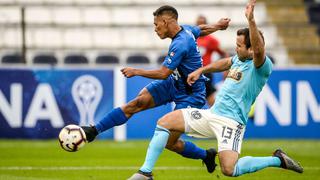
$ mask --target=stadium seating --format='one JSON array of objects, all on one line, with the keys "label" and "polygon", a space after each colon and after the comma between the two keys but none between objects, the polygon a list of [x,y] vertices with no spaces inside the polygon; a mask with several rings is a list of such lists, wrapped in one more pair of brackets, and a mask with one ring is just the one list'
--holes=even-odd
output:
[{"label": "stadium seating", "polygon": [[49,8],[37,7],[27,7],[25,13],[26,23],[37,24],[48,24],[52,22],[52,12]]},{"label": "stadium seating", "polygon": [[58,62],[56,57],[54,55],[50,54],[40,54],[36,55],[33,59],[33,63],[38,64],[47,64],[54,65],[58,63],[56,62]]},{"label": "stadium seating", "polygon": [[74,55],[67,55],[64,59],[64,63],[67,64],[87,64],[88,62],[87,56],[86,58],[84,55],[76,54],[72,54]]},{"label": "stadium seating", "polygon": [[21,55],[19,54],[7,54],[3,56],[2,59],[2,63],[10,64],[15,63],[25,63],[23,60]]},{"label": "stadium seating", "polygon": [[[319,37],[320,37],[320,1],[316,0],[306,0],[304,1],[307,7],[310,23],[315,24],[313,25],[317,26],[317,33]],[[319,45],[320,43],[320,38],[319,39]]]},{"label": "stadium seating", "polygon": [[[0,25],[6,25],[0,28],[0,38],[3,39],[0,43],[1,53],[5,54],[5,50],[11,51],[21,48],[21,34],[19,26],[21,19],[21,12],[19,7],[24,4],[25,8],[25,18],[27,25],[26,40],[28,49],[31,54],[50,51],[63,57],[69,52],[83,52],[85,56],[89,56],[93,59],[98,56],[97,52],[105,51],[110,52],[116,52],[115,55],[120,58],[119,63],[125,63],[129,54],[134,54],[138,52],[143,52],[145,56],[149,59],[148,63],[157,64],[157,57],[167,51],[170,39],[161,40],[154,31],[153,22],[153,11],[161,5],[168,3],[173,5],[179,10],[179,24],[194,24],[196,17],[200,14],[204,15],[208,17],[209,22],[214,22],[223,17],[229,17],[233,20],[228,30],[216,32],[214,35],[220,40],[222,47],[228,51],[234,51],[235,32],[238,28],[247,26],[245,17],[243,14],[243,7],[248,0],[180,0],[172,1],[166,0],[156,1],[134,0],[62,0],[2,0],[0,3]],[[256,17],[258,25],[262,29],[267,40],[266,45],[271,54],[285,48],[282,48],[282,42],[278,37],[277,29],[272,25],[269,22],[266,6],[262,3],[256,4]],[[276,60],[278,55],[274,55]],[[33,63],[31,58],[30,62]]]},{"label": "stadium seating", "polygon": [[310,22],[311,23],[317,26],[317,33],[319,37],[320,35],[320,2],[317,2],[319,3],[309,1],[307,4],[308,13]]},{"label": "stadium seating", "polygon": [[138,55],[132,55],[128,56],[127,61],[128,64],[146,64],[150,63],[150,62],[149,58],[144,55],[136,54]]},{"label": "stadium seating", "polygon": [[98,64],[119,64],[120,62],[120,61],[118,57],[114,55],[99,55],[98,57],[97,55],[96,62]]},{"label": "stadium seating", "polygon": [[16,7],[4,7],[6,8],[1,8],[0,15],[0,23],[5,23],[9,24],[14,23],[19,23],[21,20],[20,10]]},{"label": "stadium seating", "polygon": [[[290,59],[292,64],[320,64],[320,44],[319,37],[316,32],[316,26],[309,23],[308,12],[307,12],[310,1],[304,5],[304,2],[300,0],[281,1],[275,0],[262,0],[266,5],[267,11],[270,17],[271,22],[276,25],[278,37],[276,38],[281,38],[282,43],[286,47],[287,55],[286,59]],[[277,64],[284,58],[275,57]]]},{"label": "stadium seating", "polygon": [[311,5],[308,7],[309,15],[309,16],[311,23],[319,24],[320,22],[320,2],[319,4],[315,4]]},{"label": "stadium seating", "polygon": [[5,48],[11,48],[12,50],[16,50],[17,48],[21,48],[22,41],[21,38],[21,32],[16,28],[7,28],[2,31],[0,31],[1,32],[0,35],[2,43],[2,47]]},{"label": "stadium seating", "polygon": [[33,29],[29,29],[28,32],[30,35],[28,40],[28,45],[32,47],[32,48],[39,49],[45,48],[50,49],[54,49],[59,48],[64,46],[64,44],[62,40],[63,39],[63,35],[58,29],[54,28],[31,28]]}]

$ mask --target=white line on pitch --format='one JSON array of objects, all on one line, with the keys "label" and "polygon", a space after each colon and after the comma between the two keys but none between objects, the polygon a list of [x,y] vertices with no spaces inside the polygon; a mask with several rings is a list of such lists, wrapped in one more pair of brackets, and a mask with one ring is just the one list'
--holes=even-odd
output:
[{"label": "white line on pitch", "polygon": [[[50,170],[56,171],[54,170],[136,170],[140,168],[141,167],[135,166],[88,166],[67,166],[55,167],[57,166],[49,167],[43,167],[23,166],[8,166],[6,167],[0,167],[0,170],[47,170],[51,171]],[[198,167],[184,166],[186,167],[180,166],[172,166],[174,167],[166,166],[155,167],[156,170],[200,170],[205,168],[203,167]],[[320,170],[320,167],[304,167],[304,170]]]}]

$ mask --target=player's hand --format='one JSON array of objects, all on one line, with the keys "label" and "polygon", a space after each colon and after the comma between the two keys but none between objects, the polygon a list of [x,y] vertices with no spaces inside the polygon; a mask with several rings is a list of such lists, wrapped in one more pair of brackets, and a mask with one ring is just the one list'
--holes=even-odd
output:
[{"label": "player's hand", "polygon": [[228,25],[229,27],[229,22],[232,20],[229,18],[222,18],[217,22],[217,26],[218,26],[220,30],[224,30],[227,29]]},{"label": "player's hand", "polygon": [[129,78],[135,76],[136,76],[136,69],[135,68],[127,67],[122,69],[121,70],[122,74],[126,77]]},{"label": "player's hand", "polygon": [[202,73],[200,73],[202,72],[197,70],[193,72],[188,75],[187,82],[190,86],[197,81]]},{"label": "player's hand", "polygon": [[245,13],[245,17],[246,15],[247,20],[251,20],[254,19],[254,15],[253,11],[254,13],[254,8],[256,1],[257,0],[250,0],[247,5],[246,8]]}]

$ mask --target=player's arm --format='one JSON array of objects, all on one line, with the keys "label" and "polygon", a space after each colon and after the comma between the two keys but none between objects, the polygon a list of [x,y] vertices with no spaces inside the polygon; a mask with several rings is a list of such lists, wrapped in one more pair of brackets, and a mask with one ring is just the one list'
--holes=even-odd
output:
[{"label": "player's arm", "polygon": [[187,82],[190,85],[192,85],[195,81],[199,79],[200,75],[205,73],[220,72],[230,69],[231,65],[232,65],[232,61],[231,57],[227,57],[229,58],[224,58],[220,60],[212,62],[212,63],[206,66],[200,68],[193,72],[188,75]]},{"label": "player's arm", "polygon": [[229,25],[230,19],[228,18],[224,18],[220,19],[217,23],[213,24],[205,24],[199,25],[200,31],[200,36],[205,36],[210,34],[218,30],[223,30],[227,29],[227,28]]},{"label": "player's arm", "polygon": [[246,7],[246,11],[245,14],[249,24],[249,32],[251,45],[253,49],[253,59],[255,67],[260,67],[264,64],[265,58],[265,51],[264,42],[258,30],[254,17],[254,8],[256,0],[250,0]]},{"label": "player's arm", "polygon": [[128,67],[121,69],[121,71],[125,77],[129,78],[135,76],[140,76],[153,79],[166,79],[169,75],[173,73],[173,71],[168,68],[162,65],[160,69],[153,70],[149,70],[139,69]]}]

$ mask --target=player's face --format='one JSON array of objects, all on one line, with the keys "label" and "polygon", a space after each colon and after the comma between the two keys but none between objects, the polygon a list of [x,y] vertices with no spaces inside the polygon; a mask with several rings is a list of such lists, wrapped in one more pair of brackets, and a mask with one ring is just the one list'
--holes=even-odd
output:
[{"label": "player's face", "polygon": [[165,22],[164,18],[161,16],[156,16],[155,15],[154,20],[155,31],[160,38],[163,39],[167,38],[167,32],[168,32],[167,28],[167,24]]},{"label": "player's face", "polygon": [[247,59],[251,57],[250,52],[250,47],[248,50],[246,47],[245,40],[245,36],[243,35],[239,35],[241,36],[237,36],[236,43],[236,51],[238,56],[240,60],[243,60]]}]

